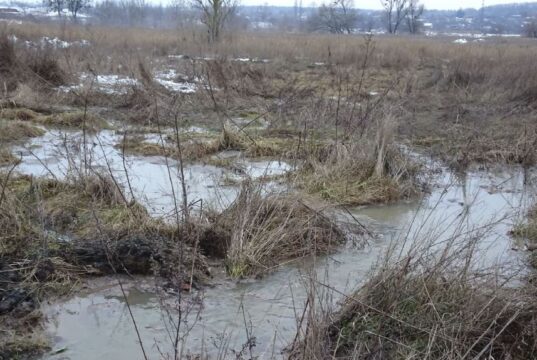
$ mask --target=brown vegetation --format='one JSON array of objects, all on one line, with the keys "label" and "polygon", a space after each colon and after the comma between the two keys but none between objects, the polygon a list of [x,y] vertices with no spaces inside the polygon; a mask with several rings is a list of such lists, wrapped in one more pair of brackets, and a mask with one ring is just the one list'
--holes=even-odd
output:
[{"label": "brown vegetation", "polygon": [[29,138],[41,136],[44,134],[43,130],[39,128],[20,121],[8,121],[0,120],[0,142],[4,143],[9,142],[15,141],[26,140]]},{"label": "brown vegetation", "polygon": [[65,112],[59,112],[50,114],[37,112],[27,108],[11,107],[13,108],[5,108],[0,110],[0,119],[14,120],[18,122],[7,122],[8,125],[15,126],[11,124],[21,124],[26,127],[30,127],[30,125],[24,124],[20,121],[30,121],[39,124],[52,127],[69,128],[92,130],[98,130],[108,128],[109,124],[103,119],[93,113],[81,110]]},{"label": "brown vegetation", "polygon": [[537,208],[534,208],[529,211],[526,221],[520,224],[516,225],[512,231],[512,235],[516,237],[524,240],[527,242],[526,247],[531,253],[529,259],[530,265],[537,269]]},{"label": "brown vegetation", "polygon": [[[234,203],[227,209],[217,216],[215,221],[216,227],[224,235],[219,237],[222,246],[225,250],[226,266],[228,273],[233,277],[258,276],[270,271],[285,262],[315,255],[327,254],[346,242],[346,236],[343,230],[325,215],[306,204],[303,199],[295,196],[281,195],[262,196],[260,188],[248,183],[243,185],[242,191]],[[216,246],[206,242],[213,239],[207,239],[200,243],[201,249]]]},{"label": "brown vegetation", "polygon": [[3,148],[0,148],[0,166],[5,166],[9,165],[16,164],[20,161],[20,159],[14,156],[11,151],[8,150]]},{"label": "brown vegetation", "polygon": [[385,259],[381,260],[365,284],[352,294],[344,297],[343,305],[335,312],[322,312],[323,307],[308,310],[309,325],[301,330],[302,342],[293,344],[291,359],[360,359],[381,358],[400,359],[417,358],[450,359],[489,357],[519,359],[534,358],[537,353],[537,311],[534,299],[537,290],[531,281],[522,280],[522,285],[513,287],[498,279],[494,270],[472,268],[473,259],[479,239],[460,231],[446,243],[438,242],[435,237],[418,243],[404,256],[398,257],[399,249],[390,249]]},{"label": "brown vegetation", "polygon": [[415,196],[420,193],[419,185],[417,178],[419,167],[400,149],[393,143],[389,131],[383,127],[377,129],[378,133],[374,142],[368,139],[372,137],[369,133],[362,137],[350,138],[347,143],[328,146],[307,158],[305,163],[295,177],[297,184],[309,193],[318,195],[326,200],[340,204],[359,205],[391,202]]},{"label": "brown vegetation", "polygon": [[[35,179],[28,177],[3,174],[1,179],[0,198],[0,270],[0,307],[1,331],[14,335],[0,339],[0,354],[10,357],[42,350],[47,344],[38,334],[34,334],[28,329],[41,321],[37,301],[44,296],[63,294],[73,289],[76,282],[82,276],[119,273],[138,274],[156,274],[174,280],[180,278],[195,285],[207,281],[208,268],[204,260],[187,243],[181,249],[181,258],[177,254],[180,233],[176,228],[151,218],[142,206],[126,200],[119,187],[112,178],[99,175],[69,180],[64,182],[50,179]],[[183,273],[179,275],[177,263],[184,260]],[[33,319],[33,325],[29,325],[29,319]]]},{"label": "brown vegetation", "polygon": [[[335,204],[359,205],[391,202],[416,196],[422,189],[417,177],[420,169],[402,145],[420,149],[462,169],[476,162],[536,164],[537,49],[523,39],[488,39],[482,44],[455,45],[448,39],[343,36],[311,34],[236,33],[208,45],[200,32],[27,23],[7,25],[0,37],[0,143],[0,166],[18,162],[7,143],[42,135],[44,130],[34,125],[90,130],[110,128],[106,119],[123,120],[128,131],[117,147],[129,154],[168,156],[183,161],[210,161],[213,154],[234,149],[249,157],[275,157],[293,161],[295,172],[287,177],[291,186]],[[3,173],[0,177],[0,311],[0,331],[10,330],[10,337],[0,341],[0,353],[8,357],[43,349],[44,343],[37,334],[23,337],[40,322],[36,300],[46,295],[62,293],[81,276],[120,273],[156,274],[180,286],[184,282],[205,283],[208,272],[205,256],[222,260],[231,277],[259,276],[286,262],[314,255],[328,254],[346,241],[346,233],[320,211],[307,204],[302,194],[267,195],[247,182],[233,205],[219,214],[203,212],[199,219],[188,218],[187,200],[174,225],[153,218],[108,174],[86,175],[86,169],[63,180],[41,179]],[[460,246],[444,248],[444,257],[433,257],[431,248],[420,248],[405,258],[387,259],[336,313],[317,313],[310,308],[309,327],[301,332],[300,349],[294,344],[292,356],[305,359],[344,358],[425,358],[452,359],[461,357],[536,358],[534,287],[525,282],[520,288],[510,289],[461,265],[461,259],[471,261],[475,238],[461,238]],[[178,78],[197,83],[196,93],[176,93],[157,83],[155,73],[172,69]],[[118,91],[100,91],[93,79],[106,73],[137,79]],[[26,40],[38,43],[43,36],[89,41],[90,47],[25,47]],[[185,134],[179,129],[192,125],[220,130],[217,134]],[[514,232],[534,241],[534,220]],[[162,144],[144,140],[147,131],[162,134]],[[82,72],[87,83],[83,87],[57,88],[68,83],[80,85]],[[250,57],[253,61],[233,61],[240,57]],[[13,42],[7,35],[15,35],[21,41]]]}]

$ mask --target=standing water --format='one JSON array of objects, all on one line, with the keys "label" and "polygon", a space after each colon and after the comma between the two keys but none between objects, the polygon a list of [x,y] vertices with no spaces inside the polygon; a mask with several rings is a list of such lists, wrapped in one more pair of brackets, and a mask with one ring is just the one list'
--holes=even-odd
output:
[{"label": "standing water", "polygon": [[[281,357],[281,351],[293,341],[308,291],[308,283],[313,276],[332,290],[331,296],[337,301],[342,293],[349,293],[367,278],[368,272],[391,242],[416,239],[425,234],[429,236],[448,237],[463,226],[467,229],[486,227],[480,246],[479,258],[482,266],[504,263],[514,266],[519,263],[522,244],[515,244],[507,233],[529,204],[527,184],[532,176],[520,168],[509,167],[496,170],[470,172],[460,178],[445,169],[434,178],[430,194],[419,201],[337,210],[327,214],[339,222],[358,222],[366,227],[371,234],[364,247],[348,244],[330,256],[301,260],[283,265],[260,280],[231,281],[222,274],[215,276],[214,285],[192,295],[184,295],[181,304],[183,315],[181,335],[184,353],[207,353],[215,357],[231,350],[240,351],[249,338],[248,348],[255,343],[253,353],[261,358]],[[91,282],[76,295],[68,299],[44,305],[43,309],[48,318],[47,329],[54,342],[54,350],[43,358],[89,359],[104,358],[125,359],[142,358],[135,329],[117,279],[106,277]],[[172,193],[180,196],[177,165],[173,160],[157,157],[122,156],[115,146],[121,138],[109,130],[89,138],[90,154],[84,161],[92,163],[92,167],[110,171],[124,184],[128,175],[136,199],[146,206],[154,216],[166,217],[174,211]],[[123,278],[126,294],[146,352],[151,359],[163,358],[163,354],[173,354],[173,331],[169,319],[177,316],[173,310],[177,295],[156,292],[155,279],[145,278]],[[275,161],[250,161],[241,158],[237,163],[238,172],[205,164],[188,164],[184,170],[189,201],[201,200],[208,206],[224,208],[235,199],[239,190],[238,185],[222,186],[222,178],[256,178],[281,175],[292,169],[287,163]],[[16,170],[31,175],[63,177],[75,170],[82,160],[80,151],[68,155],[75,141],[80,141],[80,132],[61,132],[50,131],[44,137],[33,140],[29,147],[21,148],[22,161]]]},{"label": "standing water", "polygon": [[[420,201],[399,203],[394,205],[370,206],[338,211],[330,215],[341,221],[357,221],[366,226],[373,235],[363,247],[346,246],[330,256],[303,260],[282,266],[274,272],[259,280],[238,281],[220,280],[215,285],[200,292],[198,297],[191,296],[183,300],[183,308],[189,309],[189,314],[182,326],[189,331],[184,336],[184,353],[198,354],[204,352],[216,357],[227,358],[234,355],[222,356],[222,348],[240,350],[248,339],[255,339],[254,355],[264,358],[280,358],[282,350],[292,342],[307,294],[308,282],[313,275],[334,290],[331,294],[335,300],[340,299],[339,293],[348,293],[366,279],[368,272],[390,242],[419,236],[424,233],[442,236],[455,232],[463,223],[467,228],[488,227],[481,245],[480,259],[484,265],[507,263],[514,266],[522,261],[520,244],[513,243],[508,233],[519,216],[527,208],[529,200],[526,194],[529,175],[522,168],[511,168],[489,171],[473,171],[462,177],[455,177],[446,170],[438,176],[430,194]],[[45,306],[45,311],[49,318],[48,329],[63,357],[74,359],[112,358],[117,359],[142,358],[132,320],[121,292],[113,279],[102,279],[92,284],[87,290],[69,299]],[[127,280],[127,296],[145,348],[151,359],[163,358],[162,354],[173,354],[166,303],[173,303],[173,296],[156,293],[151,278]]]}]

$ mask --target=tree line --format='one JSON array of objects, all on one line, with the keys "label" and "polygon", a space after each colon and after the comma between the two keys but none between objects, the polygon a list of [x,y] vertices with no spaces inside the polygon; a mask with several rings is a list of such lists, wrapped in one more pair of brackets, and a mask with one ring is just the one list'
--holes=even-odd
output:
[{"label": "tree line", "polygon": [[[302,7],[302,0],[295,0],[295,6],[286,10],[271,8],[266,5],[255,8],[239,7],[239,0],[173,0],[166,6],[150,4],[147,0],[100,0],[90,7],[90,0],[42,0],[48,9],[57,13],[58,17],[69,16],[75,22],[81,12],[87,12],[92,16],[90,21],[109,25],[126,26],[170,27],[205,26],[208,42],[216,42],[226,29],[244,30],[254,22],[272,24],[274,28],[285,31],[327,32],[337,34],[350,34],[357,31],[358,23],[362,24],[361,31],[371,31],[374,23],[383,27],[386,33],[395,34],[402,32],[416,34],[421,31],[422,19],[425,9],[419,0],[379,0],[382,6],[382,15],[365,15],[357,10],[353,0],[331,0],[316,7]],[[537,37],[537,20],[525,23],[523,30],[527,36]]]}]

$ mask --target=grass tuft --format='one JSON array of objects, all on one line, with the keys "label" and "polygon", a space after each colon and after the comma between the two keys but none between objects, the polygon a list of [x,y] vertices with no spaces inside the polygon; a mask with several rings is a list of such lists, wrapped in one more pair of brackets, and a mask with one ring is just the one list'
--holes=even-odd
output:
[{"label": "grass tuft", "polygon": [[26,140],[30,138],[37,137],[44,135],[45,131],[37,127],[21,121],[8,121],[0,120],[0,142],[6,142],[21,141]]},{"label": "grass tuft", "polygon": [[309,321],[302,335],[302,340],[293,345],[291,359],[365,359],[376,358],[397,359],[422,358],[437,359],[486,358],[503,359],[529,359],[537,356],[537,306],[535,299],[537,289],[531,280],[523,279],[516,286],[497,278],[498,274],[492,268],[490,272],[473,267],[480,255],[478,243],[482,234],[479,230],[459,229],[447,236],[448,241],[442,241],[436,233],[417,235],[416,243],[409,239],[398,239],[407,245],[408,250],[401,249],[402,244],[393,244],[379,262],[365,282],[355,291],[346,297],[337,311],[327,311],[324,305],[309,310]]},{"label": "grass tuft", "polygon": [[305,203],[298,197],[287,195],[270,195],[264,198],[259,187],[249,184],[244,184],[241,193],[235,202],[218,217],[218,224],[229,233],[229,247],[226,253],[226,266],[229,274],[234,277],[259,275],[269,271],[287,261],[309,256],[329,253],[346,241],[346,237],[343,231],[331,220]]},{"label": "grass tuft", "polygon": [[412,197],[419,193],[417,180],[418,166],[407,158],[405,154],[394,146],[390,146],[380,157],[377,149],[374,143],[364,139],[360,142],[347,145],[337,145],[327,146],[316,154],[308,157],[305,163],[295,178],[296,184],[310,194],[314,194],[328,201],[339,204],[358,205],[393,202],[402,199]]},{"label": "grass tuft", "polygon": [[76,128],[81,129],[85,127],[86,129],[96,131],[94,130],[106,129],[111,127],[105,120],[100,117],[90,113],[85,113],[82,111],[75,111],[73,112],[69,112],[54,114],[37,118],[36,121],[46,126],[61,127]]}]

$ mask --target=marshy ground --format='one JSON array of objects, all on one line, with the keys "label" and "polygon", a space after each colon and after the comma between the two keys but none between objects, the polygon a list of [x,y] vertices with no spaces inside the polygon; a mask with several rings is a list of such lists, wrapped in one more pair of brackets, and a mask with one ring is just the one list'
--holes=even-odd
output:
[{"label": "marshy ground", "polygon": [[[237,35],[210,46],[187,34],[179,38],[175,32],[11,24],[0,34],[0,75],[4,85],[0,107],[0,358],[139,358],[296,358],[433,358],[532,358],[537,356],[534,267],[535,249],[534,171],[536,142],[537,69],[535,44],[519,39],[490,39],[485,43],[454,44],[443,39],[308,35],[304,36]],[[35,46],[44,36],[62,38],[70,46]]]}]

